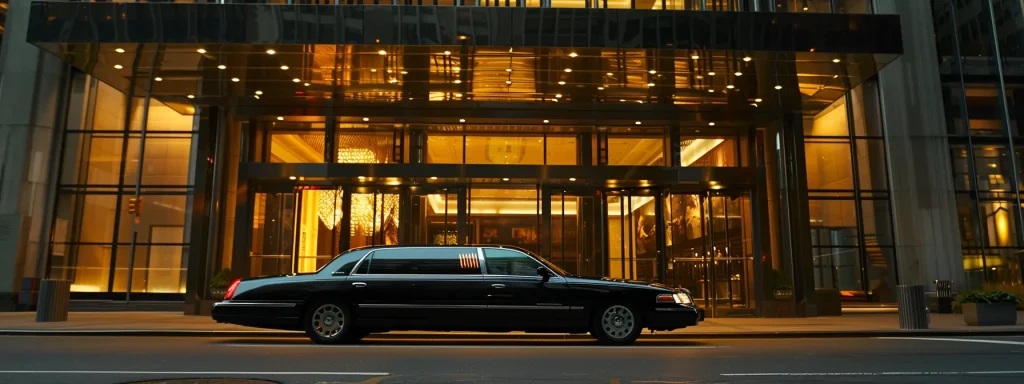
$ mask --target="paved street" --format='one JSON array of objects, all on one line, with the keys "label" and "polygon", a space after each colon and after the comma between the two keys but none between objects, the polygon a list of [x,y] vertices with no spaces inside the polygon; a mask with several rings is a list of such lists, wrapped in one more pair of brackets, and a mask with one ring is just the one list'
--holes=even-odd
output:
[{"label": "paved street", "polygon": [[101,337],[0,336],[0,383],[115,383],[174,378],[252,378],[284,383],[642,383],[797,382],[867,383],[882,382],[919,383],[950,382],[1019,383],[1024,381],[1024,337],[789,339],[722,339],[714,340],[642,341],[633,347],[604,347],[587,341],[473,340],[445,341],[378,339],[351,346],[317,346],[298,338]]}]

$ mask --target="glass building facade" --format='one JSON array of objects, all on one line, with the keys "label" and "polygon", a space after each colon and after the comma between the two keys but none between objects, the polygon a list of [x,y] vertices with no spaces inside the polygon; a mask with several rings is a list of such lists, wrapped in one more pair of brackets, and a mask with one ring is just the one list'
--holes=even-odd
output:
[{"label": "glass building facade", "polygon": [[[890,136],[905,129],[890,123],[881,73],[907,49],[898,38],[908,28],[872,0],[390,1],[159,2],[35,2],[22,8],[20,49],[35,49],[63,70],[54,81],[52,154],[36,168],[45,169],[40,214],[28,215],[40,227],[12,277],[70,279],[74,299],[185,301],[185,313],[203,313],[220,292],[222,278],[311,272],[348,248],[384,244],[504,244],[522,246],[580,276],[648,280],[688,288],[711,316],[837,316],[842,308],[894,304],[894,287],[917,279],[897,210],[902,202]],[[981,13],[1024,22],[1019,8],[953,8],[949,1],[935,0],[934,15],[942,89],[960,232],[964,272],[923,272],[927,278],[953,279],[961,290],[992,283],[1019,288],[1022,275],[1017,250],[1022,227],[1015,139],[1011,53],[1014,32],[984,33]],[[983,39],[1005,39],[1002,57]]]}]

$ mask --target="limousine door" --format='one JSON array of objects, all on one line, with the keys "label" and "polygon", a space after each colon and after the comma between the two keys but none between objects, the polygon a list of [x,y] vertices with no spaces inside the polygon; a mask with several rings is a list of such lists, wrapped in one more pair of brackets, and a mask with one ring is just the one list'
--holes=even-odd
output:
[{"label": "limousine door", "polygon": [[483,248],[487,272],[485,279],[488,286],[488,313],[491,323],[499,327],[524,328],[560,328],[568,325],[571,320],[568,285],[561,277],[556,276],[547,281],[537,274],[537,269],[543,265],[524,253],[515,250],[494,248]]},{"label": "limousine door", "polygon": [[365,270],[360,266],[360,271],[366,274],[355,274],[348,279],[354,287],[360,319],[375,326],[418,329],[449,328],[478,324],[484,318],[486,311],[486,291],[476,248],[446,247],[403,247],[376,250],[363,262],[368,264]]}]

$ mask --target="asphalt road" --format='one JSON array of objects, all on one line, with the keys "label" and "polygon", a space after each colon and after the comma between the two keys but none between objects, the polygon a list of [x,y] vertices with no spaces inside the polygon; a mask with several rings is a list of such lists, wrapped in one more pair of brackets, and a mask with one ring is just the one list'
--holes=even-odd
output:
[{"label": "asphalt road", "polygon": [[768,339],[692,340],[673,342],[642,342],[630,347],[605,347],[585,341],[540,341],[518,340],[431,341],[371,340],[352,346],[316,346],[303,339],[214,339],[190,337],[0,337],[0,383],[123,383],[178,378],[251,378],[283,383],[540,383],[548,384],[577,383],[623,384],[807,382],[851,383],[899,382],[904,383],[1024,383],[1024,337],[986,337],[919,339],[852,338],[846,339]]}]

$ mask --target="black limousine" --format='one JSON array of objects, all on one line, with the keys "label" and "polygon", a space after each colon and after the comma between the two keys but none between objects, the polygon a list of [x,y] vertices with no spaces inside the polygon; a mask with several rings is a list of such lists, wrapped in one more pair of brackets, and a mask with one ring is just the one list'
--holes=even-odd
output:
[{"label": "black limousine", "polygon": [[589,333],[603,343],[622,345],[633,343],[644,329],[671,330],[696,325],[703,319],[703,311],[695,306],[689,291],[647,283],[575,277],[549,262],[522,249],[502,246],[385,246],[354,249],[343,253],[314,273],[238,279],[229,286],[223,301],[215,303],[211,316],[218,322],[273,329],[302,330],[316,343],[327,344],[354,342],[371,333],[402,330],[581,333]]}]

